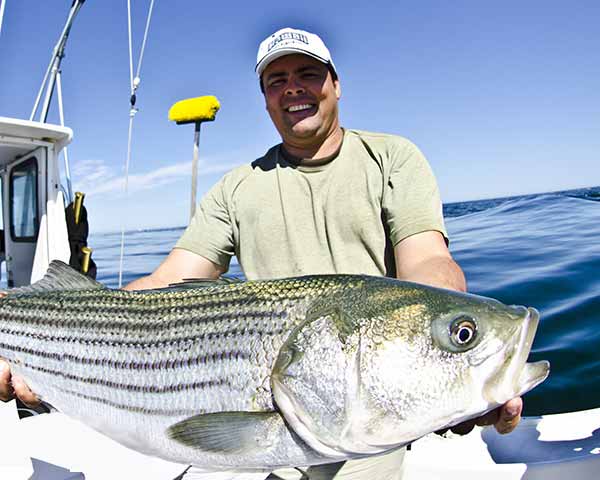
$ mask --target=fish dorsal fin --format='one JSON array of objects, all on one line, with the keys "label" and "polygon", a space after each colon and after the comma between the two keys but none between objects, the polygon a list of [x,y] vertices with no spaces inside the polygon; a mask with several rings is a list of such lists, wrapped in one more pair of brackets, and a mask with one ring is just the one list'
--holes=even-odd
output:
[{"label": "fish dorsal fin", "polygon": [[107,288],[100,283],[80,273],[65,263],[59,260],[53,260],[50,264],[43,278],[37,282],[30,285],[7,290],[7,294],[11,295],[20,294],[25,294],[65,290],[81,290],[102,289]]},{"label": "fish dorsal fin", "polygon": [[181,282],[174,283],[170,284],[168,288],[181,289],[185,289],[206,288],[210,287],[227,285],[231,284],[242,283],[243,281],[237,278],[233,277],[220,277],[219,279],[199,278],[195,278],[185,279]]}]

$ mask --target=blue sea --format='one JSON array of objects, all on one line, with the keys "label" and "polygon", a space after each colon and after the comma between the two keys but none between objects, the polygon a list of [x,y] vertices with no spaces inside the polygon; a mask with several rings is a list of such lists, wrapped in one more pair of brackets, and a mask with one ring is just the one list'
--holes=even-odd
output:
[{"label": "blue sea", "polygon": [[[496,298],[506,303],[533,306],[541,312],[541,319],[530,360],[545,359],[551,361],[551,374],[547,381],[525,396],[525,413],[530,416],[600,407],[600,187],[585,189],[448,204],[444,207],[452,254],[465,272],[470,292]],[[183,227],[177,228],[134,231],[126,233],[123,282],[126,283],[152,271],[169,252],[183,231]],[[110,286],[117,287],[120,244],[120,233],[93,235],[89,242],[94,249],[94,258],[98,266],[98,280]],[[242,273],[235,262],[228,274],[241,277]]]}]

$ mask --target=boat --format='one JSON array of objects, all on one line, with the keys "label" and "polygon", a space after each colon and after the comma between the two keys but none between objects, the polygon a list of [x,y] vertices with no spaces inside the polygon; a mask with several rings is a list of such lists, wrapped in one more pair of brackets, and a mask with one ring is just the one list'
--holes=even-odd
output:
[{"label": "boat", "polygon": [[0,250],[0,257],[6,264],[7,284],[8,288],[26,285],[41,278],[49,265],[50,259],[59,259],[69,264],[70,254],[65,211],[65,200],[59,174],[59,156],[63,148],[71,141],[73,134],[71,129],[55,125],[25,120],[0,117],[0,166],[2,173],[2,216],[4,220]]},{"label": "boat", "polygon": [[[569,478],[584,480],[597,478],[600,470],[600,408],[589,410],[524,418],[513,433],[504,436],[497,434],[492,427],[476,427],[469,435],[444,437],[432,434],[414,442],[405,456],[404,480],[460,479],[545,480]],[[29,284],[41,278],[52,259],[59,259],[68,263],[73,255],[80,255],[81,251],[73,252],[69,234],[69,205],[75,201],[69,187],[61,184],[60,155],[73,137],[73,131],[67,127],[39,121],[0,117],[0,166],[3,227],[0,231],[0,262],[5,264],[7,287],[16,287]],[[0,403],[0,423],[4,440],[0,460],[0,479],[99,480],[109,478],[143,478],[147,480],[174,480],[182,474],[186,467],[143,455],[128,449],[62,414],[36,415],[36,411],[21,407],[19,416],[15,402]]]},{"label": "boat", "polygon": [[405,474],[402,480],[473,480],[477,479],[496,480],[562,480],[566,479],[589,480],[596,479],[600,470],[600,408],[587,410],[538,416],[524,417],[514,431],[507,435],[498,434],[493,427],[477,427],[466,436],[452,435],[450,439],[431,434],[415,442],[405,457]]}]

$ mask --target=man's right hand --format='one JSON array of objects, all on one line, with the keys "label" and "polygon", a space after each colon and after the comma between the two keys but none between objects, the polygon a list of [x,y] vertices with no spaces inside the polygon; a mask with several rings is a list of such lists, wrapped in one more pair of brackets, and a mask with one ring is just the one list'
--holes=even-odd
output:
[{"label": "man's right hand", "polygon": [[0,401],[7,402],[17,397],[26,405],[30,407],[36,407],[40,402],[36,395],[32,392],[22,379],[18,377],[11,377],[10,368],[6,361],[0,359]]}]

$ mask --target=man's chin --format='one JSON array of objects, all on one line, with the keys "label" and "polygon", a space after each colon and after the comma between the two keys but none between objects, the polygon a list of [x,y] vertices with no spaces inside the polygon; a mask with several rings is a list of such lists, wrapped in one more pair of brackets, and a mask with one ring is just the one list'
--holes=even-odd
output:
[{"label": "man's chin", "polygon": [[320,125],[308,118],[302,120],[291,126],[290,133],[290,137],[301,138],[308,138],[313,137],[318,134]]}]

